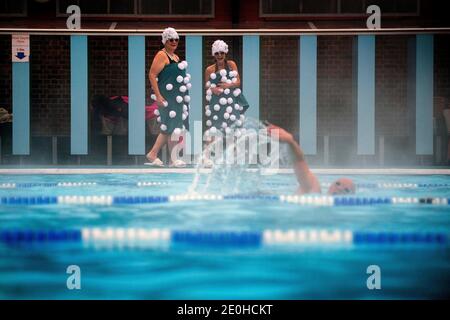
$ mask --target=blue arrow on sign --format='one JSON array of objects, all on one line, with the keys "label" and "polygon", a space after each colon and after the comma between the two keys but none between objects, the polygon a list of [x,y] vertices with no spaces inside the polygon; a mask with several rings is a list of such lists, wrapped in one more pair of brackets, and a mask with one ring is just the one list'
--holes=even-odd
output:
[{"label": "blue arrow on sign", "polygon": [[20,59],[24,59],[25,57],[25,53],[23,52],[18,52],[16,55],[17,58]]}]

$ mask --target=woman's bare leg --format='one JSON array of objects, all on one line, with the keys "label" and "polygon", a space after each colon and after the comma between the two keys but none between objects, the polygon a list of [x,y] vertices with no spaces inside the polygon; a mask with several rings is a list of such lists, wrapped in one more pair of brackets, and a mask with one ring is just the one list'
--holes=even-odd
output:
[{"label": "woman's bare leg", "polygon": [[152,148],[146,156],[147,159],[152,162],[153,161],[158,157],[158,154],[161,148],[167,143],[168,139],[168,135],[160,133],[157,138],[155,143]]}]

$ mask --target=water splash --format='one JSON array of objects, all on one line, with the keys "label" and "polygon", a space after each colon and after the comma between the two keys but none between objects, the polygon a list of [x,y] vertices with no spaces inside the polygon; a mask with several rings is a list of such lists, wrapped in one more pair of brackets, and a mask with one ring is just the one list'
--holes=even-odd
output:
[{"label": "water splash", "polygon": [[[267,134],[267,126],[263,123],[257,120],[247,117],[243,129],[240,129],[240,134],[231,138],[223,136],[215,139],[210,143],[205,145],[203,152],[199,157],[195,175],[193,181],[188,190],[189,194],[219,194],[223,195],[234,194],[248,194],[269,193],[271,190],[262,182],[267,178],[267,174],[263,171],[268,168],[277,168],[281,166],[289,165],[290,159],[290,154],[289,149],[282,145],[274,147],[274,143],[269,143],[270,139]],[[212,160],[212,168],[205,170],[205,161]]]}]

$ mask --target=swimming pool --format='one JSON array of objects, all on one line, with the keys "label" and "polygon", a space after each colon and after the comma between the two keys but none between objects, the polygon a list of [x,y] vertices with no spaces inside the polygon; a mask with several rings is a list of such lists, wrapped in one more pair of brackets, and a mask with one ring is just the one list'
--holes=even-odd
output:
[{"label": "swimming pool", "polygon": [[[0,175],[0,299],[307,299],[392,299],[441,298],[450,296],[450,256],[448,236],[450,231],[449,198],[450,177],[445,175],[353,175],[358,186],[358,194],[353,199],[308,197],[290,197],[296,187],[295,177],[288,174],[267,175],[252,181],[251,175],[244,177],[238,186],[214,182],[209,185],[208,196],[184,197],[193,180],[193,173],[151,173],[145,174]],[[81,270],[81,290],[67,290],[68,265],[78,265]],[[367,268],[375,264],[381,269],[381,290],[367,289]],[[320,175],[319,180],[325,184],[334,180],[336,175]]]}]

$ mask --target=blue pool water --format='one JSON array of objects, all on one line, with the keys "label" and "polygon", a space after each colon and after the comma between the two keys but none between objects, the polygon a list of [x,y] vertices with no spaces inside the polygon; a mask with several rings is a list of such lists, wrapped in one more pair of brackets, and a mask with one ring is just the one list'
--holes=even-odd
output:
[{"label": "blue pool water", "polygon": [[[450,249],[448,245],[412,245],[408,246],[384,244],[364,246],[344,245],[286,245],[253,247],[239,246],[179,246],[165,245],[152,247],[106,246],[85,246],[79,243],[25,243],[15,244],[0,242],[0,299],[249,299],[395,299],[442,298],[450,296]],[[0,230],[55,230],[91,228],[140,228],[219,232],[223,231],[258,232],[265,230],[313,229],[346,230],[366,232],[437,232],[450,235],[450,206],[410,204],[395,205],[319,207],[261,199],[234,201],[184,201],[161,203],[114,205],[110,206],[62,204],[38,205],[0,204]],[[12,183],[29,185],[10,189],[0,188],[0,197],[23,197],[77,195],[146,196],[166,196],[186,193],[193,180],[193,174],[155,174],[139,175],[111,174],[105,175],[0,175],[0,184]],[[430,186],[417,188],[359,188],[358,197],[450,197],[450,176],[392,176],[358,175],[353,178],[361,185],[372,183],[430,184]],[[214,180],[208,190],[215,194],[227,195],[238,192],[242,194],[277,195],[292,194],[296,188],[295,178],[289,174],[260,177],[256,182],[246,178],[238,187],[226,188]],[[78,265],[81,269],[81,290],[68,290],[66,268],[70,265]],[[366,269],[370,265],[378,265],[381,270],[381,290],[368,290]],[[58,182],[97,182],[95,186],[73,187],[59,187],[49,185]],[[320,182],[330,182],[338,176],[321,175]],[[135,184],[144,181],[156,184],[140,188]]]}]

